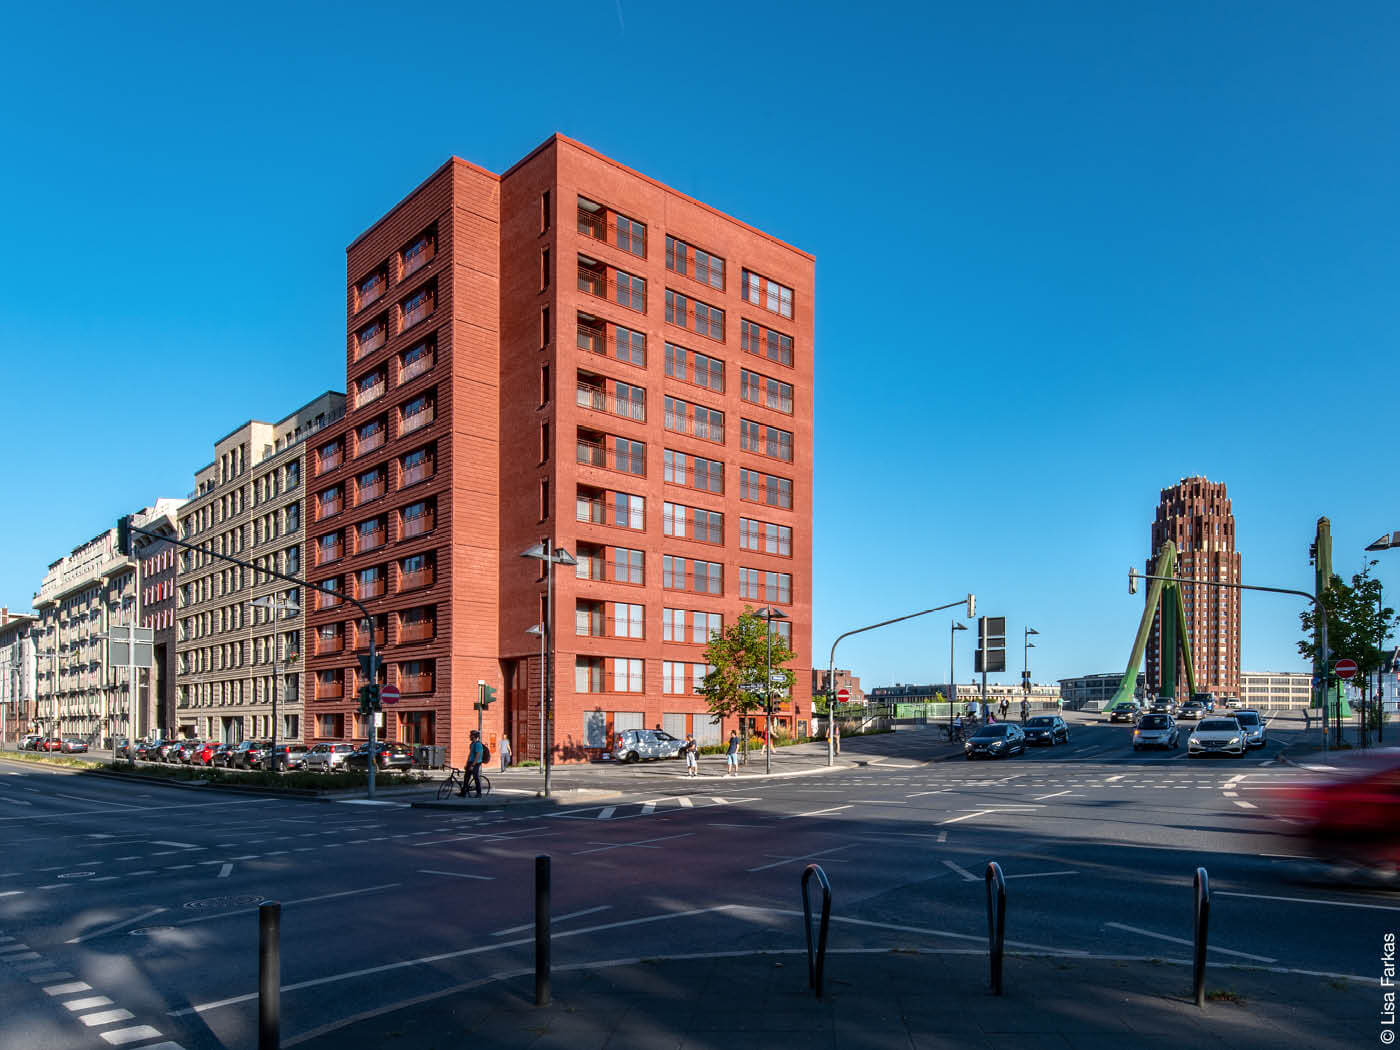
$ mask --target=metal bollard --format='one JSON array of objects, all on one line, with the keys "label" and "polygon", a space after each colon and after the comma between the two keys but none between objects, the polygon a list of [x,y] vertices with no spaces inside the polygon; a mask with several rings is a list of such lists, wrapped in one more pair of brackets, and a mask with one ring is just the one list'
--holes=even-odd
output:
[{"label": "metal bollard", "polygon": [[537,1006],[545,1006],[551,1002],[550,915],[550,869],[551,859],[549,855],[540,855],[535,858],[535,1001]]},{"label": "metal bollard", "polygon": [[280,926],[281,906],[279,902],[267,901],[259,906],[259,1050],[280,1050]]},{"label": "metal bollard", "polygon": [[1196,1006],[1205,1008],[1205,974],[1210,906],[1210,894],[1207,870],[1203,867],[1197,867],[1194,879],[1195,900],[1194,925],[1193,989]]},{"label": "metal bollard", "polygon": [[[815,990],[816,996],[820,999],[823,993],[824,966],[829,929],[831,905],[831,889],[829,881],[822,868],[813,862],[805,867],[801,879],[807,952],[809,967],[809,986]],[[812,910],[808,887],[809,882],[812,878],[816,879],[822,891],[822,903],[817,940],[814,946],[812,926]]]},{"label": "metal bollard", "polygon": [[989,862],[985,873],[990,963],[990,986],[993,994],[1001,996],[1003,984],[1004,926],[1006,906],[1006,895],[1005,880],[998,862]]}]

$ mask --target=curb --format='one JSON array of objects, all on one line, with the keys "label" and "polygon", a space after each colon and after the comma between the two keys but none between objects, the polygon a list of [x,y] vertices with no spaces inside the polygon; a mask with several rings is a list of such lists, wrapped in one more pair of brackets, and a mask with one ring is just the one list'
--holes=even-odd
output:
[{"label": "curb", "polygon": [[[564,789],[547,798],[537,795],[526,796],[517,799],[465,800],[422,800],[409,803],[410,808],[455,811],[497,811],[522,808],[533,805],[542,811],[622,797],[627,793],[619,790],[591,789]],[[576,795],[586,793],[589,798],[569,798],[561,796]]]}]

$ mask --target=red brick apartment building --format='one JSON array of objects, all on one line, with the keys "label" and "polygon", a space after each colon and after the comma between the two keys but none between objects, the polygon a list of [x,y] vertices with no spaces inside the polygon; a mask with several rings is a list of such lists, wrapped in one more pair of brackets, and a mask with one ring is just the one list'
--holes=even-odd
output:
[{"label": "red brick apartment building", "polygon": [[[526,631],[544,618],[544,564],[519,555],[546,537],[578,558],[578,567],[555,567],[553,615],[556,758],[575,761],[596,755],[621,728],[656,725],[717,740],[698,690],[707,635],[749,607],[786,611],[798,685],[781,712],[782,726],[810,717],[814,258],[568,139],[555,135],[501,176],[454,157],[350,245],[347,254],[347,412],[308,448],[307,559],[312,580],[339,582],[371,606],[386,679],[398,683],[403,700],[383,716],[388,739],[446,745],[451,763],[463,764],[479,679],[497,687],[500,700],[485,717],[488,743],[509,731],[516,757],[538,757],[541,720],[541,642]],[[308,594],[307,740],[362,738],[355,652],[368,644],[353,606]]]}]

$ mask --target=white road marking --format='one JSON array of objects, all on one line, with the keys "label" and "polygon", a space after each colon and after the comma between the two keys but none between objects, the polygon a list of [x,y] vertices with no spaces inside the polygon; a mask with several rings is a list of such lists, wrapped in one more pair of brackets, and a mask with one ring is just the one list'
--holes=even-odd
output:
[{"label": "white road marking", "polygon": [[[1108,922],[1105,926],[1181,945],[1192,946],[1194,942],[1190,940],[1169,936],[1123,924]],[[1208,950],[1264,963],[1276,963],[1277,959],[1222,948],[1208,944]]]},{"label": "white road marking", "polygon": [[845,809],[852,808],[852,805],[842,805],[821,810],[804,813],[788,815],[780,819],[793,819],[805,817],[810,817],[837,812]]},{"label": "white road marking", "polygon": [[687,796],[679,796],[677,800],[681,808],[693,808],[693,801]]},{"label": "white road marking", "polygon": [[602,808],[595,819],[602,820],[610,819],[616,811],[617,807],[615,805]]},{"label": "white road marking", "polygon": [[940,789],[938,790],[933,790],[914,793],[906,796],[906,798],[912,798],[943,793],[945,793],[946,789]]},{"label": "white road marking", "polygon": [[[134,1016],[130,1011],[123,1009],[113,1009],[80,1016],[80,1020],[88,1027],[94,1027],[130,1019]],[[157,1036],[161,1033],[152,1029],[152,1034]]]},{"label": "white road marking", "polygon": [[792,857],[785,857],[777,860],[772,863],[748,869],[749,873],[763,871],[796,861],[804,860],[814,857],[824,856],[850,848],[852,844],[847,844],[823,851]]},{"label": "white road marking", "polygon": [[[612,905],[602,905],[574,912],[563,915],[551,917],[551,924],[574,918],[596,913],[605,910],[611,909]],[[534,923],[528,923],[494,932],[491,936],[498,937],[533,929]]]},{"label": "white road marking", "polygon": [[51,996],[56,996],[91,990],[91,986],[81,981],[75,981],[73,982],[56,985],[44,988],[45,993]]},{"label": "white road marking", "polygon": [[98,995],[66,1001],[62,1004],[65,1008],[73,1012],[97,1007],[113,1005],[113,1000],[105,996]]},{"label": "white road marking", "polygon": [[452,872],[429,869],[419,869],[419,873],[431,874],[477,880],[486,881],[494,881],[494,876],[484,876],[466,873]]},{"label": "white road marking", "polygon": [[900,805],[909,804],[904,800],[853,800],[854,804],[881,805]]},{"label": "white road marking", "polygon": [[1393,911],[1400,911],[1400,907],[1396,906],[1347,901],[1301,898],[1255,894],[1216,890],[1213,895],[1309,904],[1328,905],[1372,910]]},{"label": "white road marking", "polygon": [[220,871],[216,877],[221,878],[227,878],[230,874],[233,868],[232,862],[224,862],[221,867]]},{"label": "white road marking", "polygon": [[968,871],[954,861],[945,859],[941,862],[949,868],[960,875],[964,880],[975,882],[980,881],[977,876]]},{"label": "white road marking", "polygon": [[1233,791],[1222,791],[1223,797],[1229,798],[1233,798],[1238,797],[1238,793]]},{"label": "white road marking", "polygon": [[0,892],[0,897],[5,897],[17,895],[21,895],[23,891],[13,890],[7,891]]},{"label": "white road marking", "polygon": [[946,830],[940,831],[937,837],[937,841],[940,843],[945,843],[947,840],[947,832]]},{"label": "white road marking", "polygon": [[948,819],[940,822],[940,824],[949,824],[961,822],[961,821],[988,814],[989,810],[984,810],[965,814],[961,816]]},{"label": "white road marking", "polygon": [[[376,892],[400,887],[402,883],[393,883],[321,895],[282,902],[284,908],[289,906]],[[258,907],[248,907],[214,914],[197,916],[179,921],[174,924],[180,926],[228,918],[234,916],[258,912]]]},{"label": "white road marking", "polygon": [[1063,796],[1071,793],[1068,789],[1067,789],[1062,791],[1037,797],[1035,801],[1040,801],[1046,799]]},{"label": "white road marking", "polygon": [[1239,807],[1247,809],[1253,809],[1258,808],[1253,804],[1244,800],[1235,799],[1234,804]]},{"label": "white road marking", "polygon": [[1004,878],[1008,880],[1012,879],[1045,877],[1065,875],[1078,874],[1077,870],[1059,870],[1047,872],[1005,875]]},{"label": "white road marking", "polygon": [[655,849],[662,848],[649,844],[682,837],[690,837],[695,833],[683,833],[632,842],[620,843],[595,843],[596,848],[579,851],[575,851],[572,855],[582,855],[608,851],[612,849],[632,847]]},{"label": "white road marking", "polygon": [[[649,815],[655,812],[656,806],[656,802],[648,802],[643,804],[640,813],[643,815]],[[598,819],[603,819],[601,813]],[[610,815],[612,810],[608,810]]]},{"label": "white road marking", "polygon": [[[102,1038],[112,1045],[123,1045],[134,1041],[160,1037],[160,1031],[148,1025],[142,1025],[101,1033]],[[146,1050],[156,1050],[152,1046]]]},{"label": "white road marking", "polygon": [[167,910],[163,907],[155,907],[132,918],[90,932],[78,937],[69,939],[64,943],[73,944],[78,943],[101,936],[150,917]]},{"label": "white road marking", "polygon": [[159,845],[170,846],[184,849],[197,848],[194,844],[172,841],[156,840],[152,840],[152,844]]}]

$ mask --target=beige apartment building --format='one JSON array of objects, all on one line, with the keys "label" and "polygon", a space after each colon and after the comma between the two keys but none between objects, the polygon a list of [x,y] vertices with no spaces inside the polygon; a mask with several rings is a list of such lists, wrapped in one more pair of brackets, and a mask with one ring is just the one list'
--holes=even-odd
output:
[{"label": "beige apartment building", "polygon": [[[33,602],[39,618],[36,646],[37,675],[34,731],[65,737],[79,737],[94,748],[109,748],[114,739],[142,737],[159,730],[150,692],[149,673],[137,671],[135,710],[131,702],[132,690],[127,668],[110,665],[106,635],[110,627],[140,625],[142,616],[138,562],[116,552],[116,527],[104,531],[50,565]],[[181,500],[163,499],[133,516],[133,523],[143,528],[170,518],[179,511]]]},{"label": "beige apartment building", "polygon": [[1312,703],[1313,691],[1311,674],[1306,672],[1246,672],[1241,673],[1241,687],[1240,698],[1246,706],[1259,708],[1290,707],[1307,707]]},{"label": "beige apartment building", "polygon": [[[200,552],[180,550],[176,580],[176,676],[175,730],[178,736],[233,742],[272,735],[275,690],[278,738],[299,739],[302,735],[303,701],[301,687],[304,620],[302,588]],[[328,391],[279,422],[249,421],[215,443],[215,460],[195,474],[196,487],[179,515],[179,538],[272,570],[297,577],[305,569],[305,440],[343,416],[344,394]]]}]

